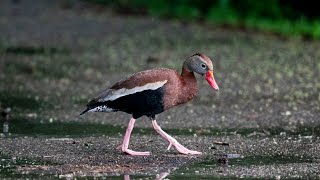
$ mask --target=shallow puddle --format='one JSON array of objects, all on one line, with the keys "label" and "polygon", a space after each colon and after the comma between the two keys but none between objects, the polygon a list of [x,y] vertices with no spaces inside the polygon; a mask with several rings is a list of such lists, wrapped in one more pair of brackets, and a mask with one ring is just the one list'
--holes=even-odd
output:
[{"label": "shallow puddle", "polygon": [[[193,177],[197,179],[228,178],[244,178],[248,179],[258,177],[271,177],[268,175],[264,175],[257,171],[257,175],[253,173],[248,176],[247,171],[256,171],[256,169],[262,169],[265,167],[277,168],[283,165],[288,165],[289,169],[295,168],[294,166],[290,167],[292,163],[293,164],[306,163],[313,163],[313,159],[303,157],[287,156],[249,156],[245,157],[238,154],[226,154],[222,155],[218,155],[214,158],[208,158],[202,162],[193,164],[193,165],[180,168],[167,177],[174,179],[185,178]],[[295,178],[301,178],[305,176],[292,176]],[[292,177],[289,173],[287,177]],[[267,169],[265,174],[269,173]],[[283,178],[286,176],[282,176]]]}]

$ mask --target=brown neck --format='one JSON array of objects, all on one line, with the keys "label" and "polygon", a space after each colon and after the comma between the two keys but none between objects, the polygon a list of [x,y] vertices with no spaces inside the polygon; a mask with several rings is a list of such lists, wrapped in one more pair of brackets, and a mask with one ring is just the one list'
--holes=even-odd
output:
[{"label": "brown neck", "polygon": [[187,67],[183,67],[182,70],[181,76],[184,80],[188,80],[195,79],[194,73],[186,68]]},{"label": "brown neck", "polygon": [[198,86],[197,87],[197,82],[195,76],[193,72],[188,70],[187,68],[183,67],[182,70],[181,76],[183,80],[183,89],[182,87],[183,94],[181,95],[185,96],[188,101],[192,99],[193,97],[197,92]]}]

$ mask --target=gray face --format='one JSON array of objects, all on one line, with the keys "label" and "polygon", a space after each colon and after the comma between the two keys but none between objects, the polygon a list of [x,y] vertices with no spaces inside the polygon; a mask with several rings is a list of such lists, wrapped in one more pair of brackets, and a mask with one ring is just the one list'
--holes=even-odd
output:
[{"label": "gray face", "polygon": [[205,75],[209,70],[212,70],[212,63],[210,59],[204,59],[200,56],[198,55],[194,55],[192,56],[186,60],[185,65],[189,70],[197,73],[201,75]]}]

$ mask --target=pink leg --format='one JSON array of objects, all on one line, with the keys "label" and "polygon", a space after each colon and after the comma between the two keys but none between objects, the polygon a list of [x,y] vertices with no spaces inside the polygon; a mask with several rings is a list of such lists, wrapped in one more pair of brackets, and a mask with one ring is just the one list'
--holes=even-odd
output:
[{"label": "pink leg", "polygon": [[156,180],[162,180],[170,174],[167,172],[163,172],[161,173],[159,174],[161,175],[157,175],[155,179]]},{"label": "pink leg", "polygon": [[152,120],[152,123],[153,127],[157,132],[159,134],[166,140],[169,142],[168,151],[172,145],[181,153],[184,154],[189,154],[193,155],[202,154],[201,152],[190,150],[186,148],[182,145],[175,139],[162,130],[161,127],[157,124],[156,120]]},{"label": "pink leg", "polygon": [[124,180],[130,180],[130,175],[124,175]]},{"label": "pink leg", "polygon": [[131,155],[150,155],[150,152],[139,152],[128,149],[130,138],[131,133],[134,126],[135,120],[134,118],[131,118],[126,131],[123,141],[122,146],[121,148],[123,152]]}]

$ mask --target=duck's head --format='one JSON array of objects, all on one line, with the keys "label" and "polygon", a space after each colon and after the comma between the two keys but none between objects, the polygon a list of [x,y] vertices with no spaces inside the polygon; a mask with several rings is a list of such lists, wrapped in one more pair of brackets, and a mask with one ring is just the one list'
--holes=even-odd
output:
[{"label": "duck's head", "polygon": [[213,89],[215,90],[219,90],[219,88],[215,80],[213,73],[213,65],[211,59],[205,55],[200,53],[197,53],[193,55],[186,60],[183,67],[188,71],[191,71],[201,75],[205,77],[205,78]]}]

